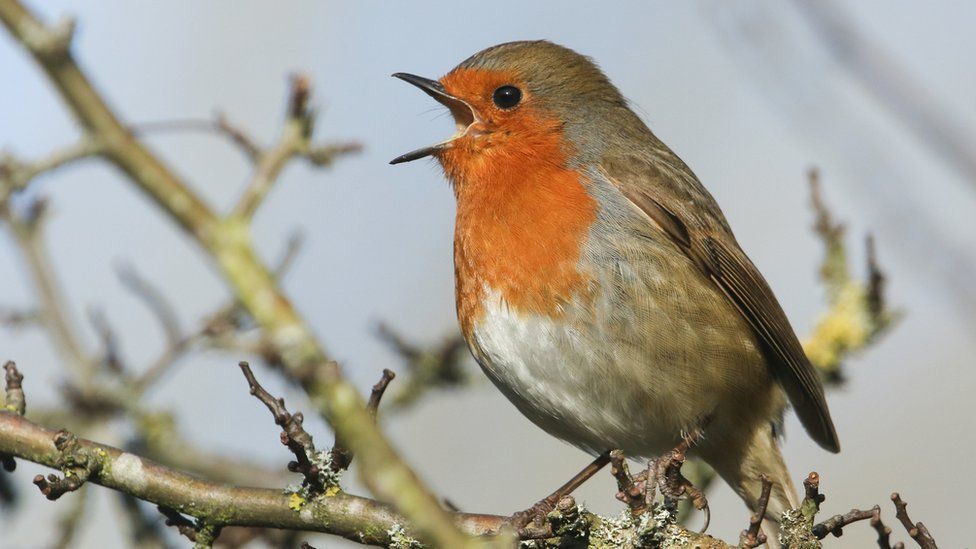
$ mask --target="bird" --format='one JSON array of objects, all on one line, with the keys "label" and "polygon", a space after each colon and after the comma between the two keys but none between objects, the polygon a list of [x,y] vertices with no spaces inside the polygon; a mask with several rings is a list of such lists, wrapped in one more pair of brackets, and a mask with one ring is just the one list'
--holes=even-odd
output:
[{"label": "bird", "polygon": [[765,518],[774,530],[781,513],[800,505],[779,445],[784,413],[790,404],[810,437],[825,450],[839,453],[840,445],[819,378],[768,283],[742,249],[719,206],[689,167],[649,129],[593,59],[546,40],[507,42],[475,53],[437,81],[402,72],[392,75],[419,88],[451,111],[457,131],[447,140],[398,156],[391,165],[433,156],[439,161],[456,197],[454,260],[456,309],[461,332],[480,368],[521,413],[544,431],[596,456],[596,468],[605,463],[608,450],[619,450],[632,459],[655,459],[697,432],[692,453],[708,462],[755,513],[764,475],[773,482]]}]

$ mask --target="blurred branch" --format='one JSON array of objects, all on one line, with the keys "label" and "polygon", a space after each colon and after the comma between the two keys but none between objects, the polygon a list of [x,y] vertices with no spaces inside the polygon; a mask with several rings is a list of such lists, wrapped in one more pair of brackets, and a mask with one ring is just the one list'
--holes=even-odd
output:
[{"label": "blurred branch", "polygon": [[[370,396],[367,404],[367,410],[375,421],[377,415],[380,402],[390,382],[395,378],[395,374],[390,370],[384,368],[381,379],[372,387]],[[336,472],[348,469],[352,462],[354,455],[351,451],[346,448],[341,439],[341,437],[337,436],[330,454],[332,467]]]},{"label": "blurred branch", "polygon": [[441,343],[428,347],[409,342],[385,323],[380,323],[377,328],[380,339],[389,345],[403,360],[408,372],[402,387],[393,397],[392,406],[397,407],[407,407],[414,403],[433,388],[456,388],[470,383],[470,377],[464,369],[462,360],[466,353],[466,345],[460,334],[445,337]]},{"label": "blurred branch", "polygon": [[90,498],[88,492],[87,487],[83,486],[78,492],[72,504],[58,521],[58,537],[53,546],[58,549],[69,549],[75,546],[74,541],[87,509]]},{"label": "blurred branch", "polygon": [[85,137],[77,143],[56,151],[43,158],[29,162],[21,160],[6,152],[0,154],[0,203],[6,202],[11,195],[27,187],[30,182],[37,176],[83,159],[89,158],[101,154],[104,150],[100,143],[89,137]]},{"label": "blurred branch", "polygon": [[291,89],[286,121],[278,142],[268,150],[258,150],[256,157],[256,170],[251,180],[233,211],[232,216],[250,220],[275,183],[281,171],[291,159],[301,156],[318,166],[330,165],[337,156],[361,151],[361,145],[352,143],[324,146],[315,146],[310,142],[314,121],[314,113],[308,105],[311,94],[311,84],[308,76],[299,74],[291,77]]},{"label": "blurred branch", "polygon": [[[171,525],[175,525],[199,547],[210,547],[226,525],[330,533],[364,544],[412,548],[417,542],[404,527],[405,520],[384,504],[331,489],[317,494],[235,486],[200,479],[112,447],[83,439],[64,430],[52,431],[10,411],[0,411],[0,453],[61,470],[65,476],[35,477],[35,483],[49,499],[57,499],[65,493],[83,488],[89,481],[157,505]],[[619,518],[599,517],[578,507],[571,496],[561,497],[543,525],[524,530],[523,540],[538,540],[536,547],[578,546],[595,547],[617,546],[630,547],[676,543],[706,548],[727,549],[732,546],[706,535],[679,526],[666,498],[696,497],[680,470],[685,452],[692,441],[690,437],[657,465],[662,474],[631,477],[617,453],[615,476],[623,489],[636,499],[647,493],[646,483],[659,484],[667,502],[662,507],[649,499],[631,507]],[[784,540],[813,540],[802,547],[820,547],[816,541],[830,533],[841,536],[843,526],[861,519],[854,512],[813,525],[821,500],[818,476],[813,472],[804,484],[807,496],[802,506],[783,515]],[[283,403],[262,389],[247,366],[241,365],[253,393],[272,411],[285,432],[281,440],[302,446],[294,452],[317,456],[310,436],[301,425],[300,418],[285,411]],[[511,517],[466,513],[450,513],[451,520],[459,530],[475,536],[490,536],[501,545],[510,546]],[[898,495],[892,495],[898,517],[923,549],[936,547],[923,523],[912,524]],[[748,547],[761,542],[757,527],[763,512],[754,516],[741,544]],[[22,390],[22,378],[10,362],[7,392]],[[871,524],[886,541],[889,532],[874,514]],[[130,513],[134,526],[147,526],[147,522]],[[768,498],[768,482],[764,481],[763,498]],[[384,375],[375,394],[381,394]],[[317,457],[306,460],[317,466]]]},{"label": "blurred branch", "polygon": [[118,168],[200,245],[215,262],[240,301],[266,333],[289,376],[300,382],[317,408],[354,452],[360,455],[365,483],[379,497],[396,505],[425,538],[442,546],[467,547],[472,542],[457,530],[436,500],[397,455],[370,418],[356,389],[344,379],[336,364],[328,360],[324,350],[287,298],[278,288],[271,273],[258,258],[250,242],[248,220],[271,184],[260,183],[250,185],[235,216],[220,218],[175,174],[143,146],[110,109],[75,62],[70,50],[73,28],[71,21],[56,27],[45,26],[17,0],[0,0],[0,19],[12,36],[24,46],[47,75],[87,134],[104,145],[103,157]]},{"label": "blurred branch", "polygon": [[133,134],[139,136],[171,131],[181,132],[192,131],[200,131],[213,132],[227,137],[232,143],[236,145],[247,158],[253,162],[257,161],[261,153],[260,145],[242,129],[233,124],[223,113],[217,113],[213,120],[188,119],[184,120],[169,120],[154,122],[145,122],[129,127]]},{"label": "blurred branch", "polygon": [[43,235],[41,230],[46,209],[46,201],[35,198],[26,209],[26,214],[18,213],[9,202],[0,200],[0,220],[8,226],[19,251],[24,258],[39,304],[39,313],[43,324],[47,329],[50,341],[74,376],[74,382],[83,387],[90,381],[96,366],[83,347],[80,336],[69,312],[67,302],[54,275],[49,258],[43,245]]},{"label": "blurred branch", "polygon": [[823,45],[854,80],[915,134],[919,142],[954,167],[976,188],[976,135],[961,124],[959,114],[943,107],[922,83],[897,63],[893,57],[876,44],[872,42],[854,25],[839,3],[828,0],[821,0],[816,2],[794,1],[794,4],[815,32]]},{"label": "blurred branch", "polygon": [[867,275],[864,281],[855,278],[851,273],[844,239],[845,227],[834,220],[822,197],[818,172],[812,169],[809,173],[811,201],[815,214],[814,230],[825,245],[825,256],[819,271],[826,290],[829,309],[822,315],[809,338],[804,343],[804,348],[811,361],[827,382],[837,383],[843,380],[842,362],[848,357],[863,350],[893,326],[900,316],[900,312],[890,310],[886,305],[884,293],[885,278],[878,265],[873,239],[869,236],[867,240]]}]

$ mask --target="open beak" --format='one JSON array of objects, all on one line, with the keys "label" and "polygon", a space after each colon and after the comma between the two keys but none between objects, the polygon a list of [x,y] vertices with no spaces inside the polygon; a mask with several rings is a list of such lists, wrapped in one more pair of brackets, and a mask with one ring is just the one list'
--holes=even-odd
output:
[{"label": "open beak", "polygon": [[439,152],[450,148],[454,140],[463,135],[476,120],[474,110],[464,101],[448,93],[441,83],[437,81],[406,73],[394,73],[393,77],[403,80],[417,87],[449,109],[457,125],[457,133],[449,139],[440,143],[415,150],[397,157],[390,161],[390,164],[397,164],[407,162],[434,155]]}]

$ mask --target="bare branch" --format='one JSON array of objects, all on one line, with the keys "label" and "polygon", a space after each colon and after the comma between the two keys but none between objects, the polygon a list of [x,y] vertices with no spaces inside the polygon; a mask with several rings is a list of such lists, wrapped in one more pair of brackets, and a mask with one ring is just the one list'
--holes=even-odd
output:
[{"label": "bare branch", "polygon": [[[329,533],[370,545],[389,545],[391,531],[410,522],[382,503],[340,492],[330,497],[309,499],[303,505],[300,513],[290,508],[289,496],[276,489],[242,488],[205,480],[166,467],[131,453],[79,438],[74,440],[73,453],[82,452],[98,458],[102,466],[92,471],[87,481],[101,485],[155,504],[165,506],[215,525],[278,528]],[[0,412],[0,452],[50,467],[60,468],[65,460],[63,453],[52,442],[58,433],[13,414]],[[473,535],[491,534],[499,531],[508,518],[494,515],[460,514],[453,519],[459,528]]]},{"label": "bare branch", "polygon": [[880,507],[876,505],[873,509],[865,510],[853,509],[847,513],[836,515],[818,524],[813,527],[813,533],[818,539],[822,539],[829,535],[836,537],[841,537],[843,533],[843,527],[862,520],[872,519],[880,515]]},{"label": "bare branch", "polygon": [[[384,369],[381,378],[372,388],[370,396],[367,404],[367,410],[375,422],[379,405],[389,383],[395,378],[395,374],[389,369]],[[348,469],[352,462],[354,455],[342,442],[340,437],[337,435],[332,449],[330,452],[332,468],[337,472],[343,470]]]},{"label": "bare branch", "polygon": [[109,324],[107,319],[102,311],[96,308],[89,308],[88,313],[89,319],[100,339],[102,343],[102,351],[100,363],[109,371],[113,373],[120,374],[126,370],[115,332]]},{"label": "bare branch", "polygon": [[102,153],[103,148],[98,141],[90,137],[85,137],[77,143],[56,151],[43,158],[33,161],[23,161],[8,153],[0,153],[0,203],[6,202],[10,195],[24,189],[37,177],[77,161],[93,157]]},{"label": "bare branch", "polygon": [[26,400],[24,391],[22,386],[23,376],[18,370],[14,361],[7,361],[3,367],[5,374],[5,400],[4,409],[20,415],[24,415],[26,410]]},{"label": "bare branch", "polygon": [[838,384],[844,380],[842,364],[846,358],[862,350],[890,328],[900,315],[886,307],[884,296],[884,277],[878,265],[873,239],[869,236],[867,242],[867,277],[863,282],[852,275],[844,242],[844,226],[834,220],[822,197],[818,171],[811,169],[809,176],[812,207],[815,213],[814,231],[820,236],[825,248],[825,254],[821,266],[821,278],[825,286],[829,308],[819,319],[813,332],[804,343],[804,349],[826,383]]},{"label": "bare branch", "polygon": [[937,545],[928,530],[922,522],[913,523],[907,513],[907,503],[903,501],[897,492],[891,495],[891,499],[896,509],[896,517],[902,524],[913,540],[923,549],[937,549]]},{"label": "bare branch", "polygon": [[162,132],[173,131],[181,132],[192,131],[214,132],[227,137],[233,144],[237,146],[246,157],[253,162],[257,161],[261,153],[261,146],[241,128],[232,123],[223,113],[217,112],[212,120],[190,119],[145,122],[130,126],[132,133],[137,136]]},{"label": "bare branch", "polygon": [[280,173],[287,163],[306,147],[311,134],[312,122],[312,115],[308,107],[308,102],[311,92],[311,84],[308,75],[294,75],[291,80],[291,86],[286,123],[278,143],[259,156],[255,173],[236,206],[234,208],[233,217],[250,220],[277,180]]},{"label": "bare branch", "polygon": [[169,300],[131,265],[123,263],[116,265],[115,271],[122,285],[131,292],[145,304],[154,315],[162,329],[170,346],[177,346],[183,338],[183,331],[178,316]]},{"label": "bare branch", "polygon": [[74,376],[77,383],[85,387],[93,378],[96,365],[85,350],[59,283],[55,275],[45,247],[40,229],[40,222],[46,202],[42,200],[36,200],[29,206],[27,215],[18,214],[6,203],[0,201],[0,220],[6,222],[10,229],[16,244],[25,261],[39,305],[40,316],[50,341]]},{"label": "bare branch", "polygon": [[286,409],[282,398],[275,398],[262,387],[256,379],[247,362],[241,361],[239,365],[250,387],[250,392],[271,411],[276,424],[282,427],[281,442],[291,450],[297,460],[288,464],[288,469],[293,472],[301,473],[311,495],[316,495],[325,492],[329,480],[328,475],[330,467],[326,467],[319,463],[318,456],[311,436],[303,427],[303,417],[301,413],[292,414]]},{"label": "bare branch", "polygon": [[92,474],[98,473],[103,466],[102,455],[92,454],[86,446],[79,444],[78,440],[73,434],[61,429],[52,436],[53,443],[57,453],[57,463],[64,473],[64,478],[59,478],[56,474],[51,474],[46,477],[38,474],[33,481],[48,500],[56,500],[66,493],[80,489]]},{"label": "bare branch", "polygon": [[443,339],[441,343],[428,347],[424,347],[409,342],[385,323],[380,323],[377,327],[377,332],[381,340],[387,343],[404,361],[409,373],[400,390],[394,395],[392,404],[397,407],[405,407],[415,402],[433,387],[456,387],[468,383],[469,377],[462,366],[462,359],[465,355],[466,345],[460,334],[452,335]]}]

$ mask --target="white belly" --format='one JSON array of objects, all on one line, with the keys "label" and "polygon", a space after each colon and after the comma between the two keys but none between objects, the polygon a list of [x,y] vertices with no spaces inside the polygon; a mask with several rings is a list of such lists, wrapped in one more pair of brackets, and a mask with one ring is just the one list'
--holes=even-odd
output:
[{"label": "white belly", "polygon": [[479,363],[488,376],[529,419],[549,433],[593,453],[619,447],[633,457],[658,455],[671,447],[682,429],[695,419],[655,412],[663,409],[654,402],[656,392],[648,385],[652,380],[646,375],[633,371],[632,364],[605,346],[595,345],[591,326],[574,325],[568,318],[558,319],[535,315],[525,315],[511,310],[497,294],[489,294],[485,301],[484,315],[473,331],[472,349]]},{"label": "white belly", "polygon": [[530,420],[549,433],[593,453],[619,448],[632,457],[655,457],[674,447],[684,433],[710,419],[709,431],[718,434],[738,429],[755,404],[755,397],[768,390],[769,381],[756,349],[737,341],[736,326],[716,326],[709,320],[719,315],[695,314],[695,322],[679,315],[667,301],[656,301],[648,296],[632,307],[608,296],[597,297],[597,305],[565,304],[562,315],[556,318],[513,311],[496,292],[487,291],[481,320],[475,323],[470,343],[475,356],[487,375]]}]

